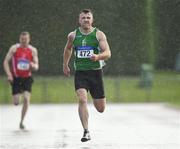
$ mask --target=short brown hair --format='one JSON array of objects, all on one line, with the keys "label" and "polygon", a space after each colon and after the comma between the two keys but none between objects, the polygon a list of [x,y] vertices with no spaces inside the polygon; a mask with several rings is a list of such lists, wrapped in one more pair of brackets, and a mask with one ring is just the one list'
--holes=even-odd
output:
[{"label": "short brown hair", "polygon": [[30,38],[30,33],[27,31],[23,31],[23,33],[22,31],[20,35],[29,35]]},{"label": "short brown hair", "polygon": [[83,11],[82,9],[80,13],[85,13],[85,14],[89,13],[93,14],[91,9],[83,9]]}]

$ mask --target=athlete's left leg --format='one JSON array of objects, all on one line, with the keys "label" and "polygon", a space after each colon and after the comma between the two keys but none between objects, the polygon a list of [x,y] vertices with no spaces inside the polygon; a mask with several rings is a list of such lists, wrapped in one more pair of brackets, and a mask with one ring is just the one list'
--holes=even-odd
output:
[{"label": "athlete's left leg", "polygon": [[24,129],[25,128],[23,124],[24,119],[27,112],[29,106],[31,93],[27,91],[26,90],[23,94],[23,104],[21,116],[20,127],[22,129]]},{"label": "athlete's left leg", "polygon": [[106,98],[101,98],[99,99],[94,99],[93,101],[94,105],[98,112],[103,113],[105,109],[106,103]]}]

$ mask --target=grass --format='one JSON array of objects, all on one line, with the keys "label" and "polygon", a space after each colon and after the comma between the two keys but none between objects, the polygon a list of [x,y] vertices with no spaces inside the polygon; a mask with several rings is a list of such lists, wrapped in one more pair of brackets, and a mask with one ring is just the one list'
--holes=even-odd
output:
[{"label": "grass", "polygon": [[[138,86],[140,79],[139,77],[130,77],[125,76],[125,77],[121,76],[117,77],[104,77],[105,90],[108,103],[109,102],[169,102],[175,105],[180,105],[180,74],[172,72],[158,72],[154,74],[153,85],[152,89],[148,90],[148,89],[141,88]],[[77,102],[77,98],[75,94],[74,89],[73,78],[66,78],[61,76],[59,77],[43,77],[38,76],[34,77],[35,81],[33,85],[33,91],[31,99],[31,103],[72,103]],[[0,103],[11,103],[11,90],[10,86],[6,81],[4,77],[0,79]]]}]

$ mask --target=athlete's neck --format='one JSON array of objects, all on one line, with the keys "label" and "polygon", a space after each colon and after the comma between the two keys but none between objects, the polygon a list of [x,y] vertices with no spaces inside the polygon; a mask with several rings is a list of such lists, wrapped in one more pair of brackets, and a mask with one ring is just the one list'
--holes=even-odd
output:
[{"label": "athlete's neck", "polygon": [[23,47],[28,47],[30,45],[28,44],[24,44],[20,43],[20,46]]},{"label": "athlete's neck", "polygon": [[84,34],[88,34],[93,31],[94,27],[86,28],[84,28],[80,27],[80,31]]}]

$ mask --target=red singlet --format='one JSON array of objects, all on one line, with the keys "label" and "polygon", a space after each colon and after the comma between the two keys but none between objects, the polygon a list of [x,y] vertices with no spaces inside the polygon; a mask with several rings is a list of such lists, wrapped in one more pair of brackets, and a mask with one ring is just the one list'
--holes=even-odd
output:
[{"label": "red singlet", "polygon": [[24,77],[29,77],[31,76],[30,63],[31,62],[33,61],[32,50],[32,46],[30,45],[27,47],[21,47],[21,45],[20,44],[16,44],[16,51],[13,56],[12,59],[12,68],[13,76],[16,77],[21,77],[26,78]]}]

